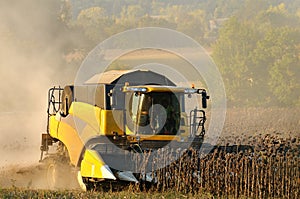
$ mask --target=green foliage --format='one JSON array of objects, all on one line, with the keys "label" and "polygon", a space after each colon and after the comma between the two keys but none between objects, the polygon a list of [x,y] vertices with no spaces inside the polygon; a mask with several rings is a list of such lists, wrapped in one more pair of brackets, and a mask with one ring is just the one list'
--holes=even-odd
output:
[{"label": "green foliage", "polygon": [[281,27],[288,26],[292,27],[299,26],[299,18],[297,18],[295,14],[291,14],[286,8],[286,6],[284,3],[280,3],[280,4],[275,6],[271,6],[267,9],[258,13],[258,15],[256,23],[262,22],[261,23],[264,25],[265,31],[273,27]]},{"label": "green foliage", "polygon": [[269,83],[271,91],[280,103],[287,106],[290,105],[300,105],[300,78],[299,80],[300,74],[300,62],[299,57],[297,57],[291,53],[285,53],[280,57],[278,58],[270,69],[269,74],[270,72],[270,78]]},{"label": "green foliage", "polygon": [[213,48],[213,56],[222,73],[225,83],[229,104],[236,106],[241,105],[246,105],[250,106],[255,105],[275,105],[290,106],[299,105],[300,92],[299,94],[300,76],[299,48],[300,44],[300,27],[295,25],[300,23],[299,18],[298,20],[286,10],[285,4],[282,3],[276,6],[270,6],[264,10],[259,10],[257,15],[250,15],[239,20],[235,17],[230,18],[219,31],[219,37]]},{"label": "green foliage", "polygon": [[78,16],[77,19],[76,25],[80,27],[80,28],[84,30],[86,36],[90,39],[95,42],[99,42],[103,40],[108,37],[108,36],[105,30],[105,27],[109,27],[112,22],[106,15],[105,11],[103,8],[99,7],[93,7],[81,11]]},{"label": "green foliage", "polygon": [[227,90],[227,95],[230,101],[237,103],[242,103],[242,101],[252,101],[258,100],[258,95],[253,96],[253,91],[256,91],[255,85],[257,84],[254,75],[255,71],[251,69],[252,63],[250,57],[256,46],[256,41],[258,37],[258,34],[256,30],[251,28],[248,24],[239,22],[237,18],[233,17],[234,18],[229,19],[224,26],[220,31],[218,40],[214,47],[213,53],[213,57],[219,68],[223,76]]},{"label": "green foliage", "polygon": [[36,190],[26,190],[15,188],[13,189],[0,189],[0,198],[27,198],[36,199],[40,198],[55,199],[59,198],[60,199],[75,199],[90,198],[94,199],[101,198],[125,198],[146,199],[155,198],[159,199],[186,198],[212,198],[214,195],[207,193],[189,194],[185,194],[171,190],[162,192],[140,192],[132,190],[127,190],[116,192],[110,192],[112,191],[104,192],[105,191],[97,192],[92,192],[70,191],[65,190],[58,191]]},{"label": "green foliage", "polygon": [[[136,0],[118,1],[96,0],[91,2],[85,1],[81,3],[74,1],[73,6],[81,8],[76,17],[69,24],[78,31],[83,30],[85,37],[90,41],[89,48],[113,34],[132,28],[152,26],[170,28],[183,32],[202,44],[208,46],[215,41],[212,47],[214,61],[219,67],[224,79],[229,105],[238,106],[265,106],[274,105],[291,106],[300,104],[298,88],[299,90],[299,40],[300,26],[299,9],[295,9],[300,1],[289,1],[285,2],[268,0],[264,1],[256,0],[229,0],[201,1],[193,0],[188,3],[180,1],[142,1]],[[216,30],[210,26],[210,20],[219,23]],[[115,68],[127,68],[118,63]],[[222,25],[220,21],[225,21]]]},{"label": "green foliage", "polygon": [[177,18],[177,30],[181,32],[183,32],[191,37],[201,43],[204,43],[204,39],[205,33],[209,31],[208,26],[208,21],[206,18],[206,14],[204,10],[198,9],[188,12],[188,13]]},{"label": "green foliage", "polygon": [[[112,1],[108,0],[47,0],[42,2],[37,0],[21,1],[12,0],[10,3],[0,2],[0,16],[4,19],[4,23],[0,25],[1,42],[22,49],[25,55],[29,57],[46,51],[45,60],[57,60],[51,70],[56,79],[62,79],[56,74],[75,74],[84,56],[100,42],[112,35],[129,29],[152,26],[157,27],[170,28],[185,33],[205,47],[212,49],[214,60],[219,67],[224,79],[229,103],[233,105],[246,105],[250,106],[279,104],[283,106],[300,104],[297,90],[299,86],[299,68],[300,0],[199,0],[182,1],[178,0],[116,0]],[[115,68],[127,68],[118,63]]]}]

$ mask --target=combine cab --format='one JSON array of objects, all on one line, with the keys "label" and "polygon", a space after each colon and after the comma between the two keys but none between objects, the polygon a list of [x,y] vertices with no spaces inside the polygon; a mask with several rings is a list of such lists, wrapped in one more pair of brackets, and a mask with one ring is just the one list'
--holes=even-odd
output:
[{"label": "combine cab", "polygon": [[206,101],[208,97],[204,89],[178,87],[166,77],[151,71],[143,70],[132,70],[128,71],[109,71],[94,76],[82,86],[67,86],[63,88],[50,88],[48,96],[48,120],[47,133],[42,135],[41,161],[47,164],[47,180],[50,188],[67,188],[63,182],[67,177],[76,178],[83,189],[90,189],[99,184],[112,183],[124,183],[133,182],[137,183],[141,180],[154,182],[153,174],[147,173],[147,166],[153,168],[153,164],[144,166],[144,177],[141,179],[141,166],[144,161],[141,154],[156,151],[165,147],[175,149],[201,146],[205,132],[204,126],[206,118],[204,111],[195,108],[187,114],[185,106],[186,97],[199,94],[202,98],[202,107],[206,108]]}]

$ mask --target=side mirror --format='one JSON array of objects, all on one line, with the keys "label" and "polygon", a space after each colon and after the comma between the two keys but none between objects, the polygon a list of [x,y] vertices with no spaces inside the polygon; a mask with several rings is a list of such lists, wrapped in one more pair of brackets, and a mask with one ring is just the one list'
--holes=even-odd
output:
[{"label": "side mirror", "polygon": [[202,96],[202,108],[207,108],[207,101],[209,98],[209,97],[206,92],[205,90],[202,90],[201,94]]}]

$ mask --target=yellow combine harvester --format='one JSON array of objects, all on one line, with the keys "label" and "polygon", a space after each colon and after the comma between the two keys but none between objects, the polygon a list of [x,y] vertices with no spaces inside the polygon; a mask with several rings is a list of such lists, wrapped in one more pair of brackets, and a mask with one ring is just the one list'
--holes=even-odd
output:
[{"label": "yellow combine harvester", "polygon": [[205,132],[204,125],[206,119],[204,111],[194,108],[190,113],[186,113],[185,102],[187,97],[198,94],[202,96],[202,107],[206,108],[207,95],[205,89],[188,88],[178,87],[165,76],[146,70],[137,70],[119,71],[113,70],[96,75],[81,86],[65,86],[64,89],[55,87],[50,89],[48,95],[49,100],[48,107],[48,122],[47,133],[42,134],[41,161],[47,164],[47,176],[49,188],[67,188],[66,184],[62,183],[68,178],[66,173],[76,174],[79,183],[83,189],[89,189],[97,183],[132,182],[138,182],[142,179],[146,181],[154,181],[153,176],[144,173],[146,177],[141,178],[141,160],[137,160],[136,156],[147,152],[156,151],[161,148],[166,147],[177,149],[187,147],[199,147],[202,143]]}]

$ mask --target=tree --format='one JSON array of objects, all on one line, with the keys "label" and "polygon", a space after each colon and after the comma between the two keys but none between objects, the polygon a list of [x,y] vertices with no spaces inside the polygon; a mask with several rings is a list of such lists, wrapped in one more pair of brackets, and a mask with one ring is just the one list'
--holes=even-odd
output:
[{"label": "tree", "polygon": [[70,23],[72,17],[71,4],[69,0],[63,0],[62,3],[59,15],[60,20],[64,23],[66,24]]},{"label": "tree", "polygon": [[298,91],[300,83],[300,64],[299,60],[300,50],[300,30],[296,24],[300,24],[298,20],[287,11],[285,5],[281,3],[282,4],[271,6],[265,10],[259,12],[258,16],[247,14],[247,17],[238,20],[234,17],[229,19],[225,25],[219,30],[219,38],[213,48],[213,56],[224,78],[229,102],[236,104],[247,105],[300,105],[300,95]]},{"label": "tree", "polygon": [[295,56],[292,54],[286,54],[281,57],[281,59],[277,60],[271,68],[269,72],[271,77],[269,83],[271,91],[274,95],[280,104],[288,106],[293,105],[300,105],[300,92],[299,94],[300,86],[300,63],[299,58]]},{"label": "tree", "polygon": [[91,7],[80,12],[77,18],[76,25],[82,28],[89,39],[91,39],[93,42],[98,43],[103,40],[107,38],[109,36],[106,31],[107,27],[110,27],[113,23],[112,19],[109,18],[106,14],[106,12],[104,8],[98,7]]},{"label": "tree", "polygon": [[121,14],[121,16],[119,19],[119,24],[120,24],[128,28],[136,28],[137,26],[137,21],[145,15],[145,10],[139,5],[130,5],[126,7],[123,7]]},{"label": "tree", "polygon": [[253,86],[254,72],[251,68],[252,64],[250,56],[255,48],[258,37],[258,33],[247,24],[240,22],[237,18],[233,17],[227,21],[221,29],[219,35],[219,39],[213,47],[213,56],[214,60],[219,68],[222,75],[224,79],[227,95],[230,103],[231,102],[242,104],[256,100],[257,94],[253,96]]},{"label": "tree", "polygon": [[271,31],[267,34],[265,39],[259,43],[259,47],[256,53],[259,54],[264,52],[264,57],[261,56],[258,62],[261,64],[265,64],[270,68],[269,72],[270,78],[268,83],[270,91],[275,97],[278,102],[283,105],[295,105],[299,103],[300,95],[299,91],[300,87],[300,61],[299,57],[300,43],[300,30],[292,28],[285,27],[283,28],[276,28]]},{"label": "tree", "polygon": [[201,43],[203,43],[203,38],[205,34],[206,31],[208,31],[208,27],[207,22],[206,15],[205,11],[199,9],[188,13],[185,15],[177,19],[177,30],[186,34],[190,36],[194,39]]},{"label": "tree", "polygon": [[159,18],[156,18],[149,16],[146,15],[139,19],[138,23],[138,27],[150,27],[148,26],[157,27],[168,28],[172,29],[176,29],[176,24],[169,21],[163,18],[157,17]]},{"label": "tree", "polygon": [[280,4],[275,6],[271,6],[266,10],[264,10],[257,14],[257,15],[256,19],[254,19],[257,24],[261,26],[258,26],[266,31],[271,27],[282,27],[287,26],[292,27],[296,27],[300,25],[299,20],[300,19],[295,16],[297,15],[293,15],[286,9],[286,5],[284,3],[280,3]]}]

